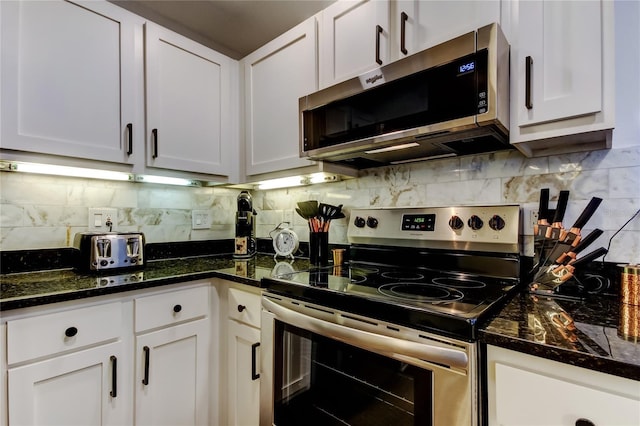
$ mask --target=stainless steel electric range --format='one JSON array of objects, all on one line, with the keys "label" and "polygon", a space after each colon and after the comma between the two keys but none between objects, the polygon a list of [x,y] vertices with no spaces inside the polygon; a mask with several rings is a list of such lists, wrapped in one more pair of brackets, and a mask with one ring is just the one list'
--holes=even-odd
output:
[{"label": "stainless steel electric range", "polygon": [[348,263],[283,274],[263,280],[262,365],[263,377],[261,424],[278,425],[309,423],[308,412],[314,412],[319,424],[396,424],[400,425],[479,424],[478,351],[476,343],[479,327],[520,288],[520,208],[515,205],[424,208],[353,209],[347,234],[351,245]]}]

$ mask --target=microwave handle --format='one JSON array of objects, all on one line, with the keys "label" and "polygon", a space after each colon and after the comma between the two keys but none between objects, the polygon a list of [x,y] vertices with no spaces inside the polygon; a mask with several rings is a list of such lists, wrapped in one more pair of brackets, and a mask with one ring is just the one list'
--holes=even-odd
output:
[{"label": "microwave handle", "polygon": [[408,357],[461,369],[466,369],[469,361],[466,353],[462,351],[424,344],[372,333],[367,331],[354,329],[349,327],[329,322],[291,310],[263,297],[262,306],[267,310],[275,314],[276,318],[286,323],[350,344],[369,350],[396,355],[404,358]]}]

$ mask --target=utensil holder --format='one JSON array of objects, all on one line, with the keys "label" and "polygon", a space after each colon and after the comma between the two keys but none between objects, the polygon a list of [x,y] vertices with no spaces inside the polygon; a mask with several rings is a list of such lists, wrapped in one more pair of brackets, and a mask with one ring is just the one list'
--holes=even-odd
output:
[{"label": "utensil holder", "polygon": [[309,237],[309,258],[310,264],[317,266],[324,266],[328,265],[329,257],[330,256],[328,242],[328,232],[310,232]]}]

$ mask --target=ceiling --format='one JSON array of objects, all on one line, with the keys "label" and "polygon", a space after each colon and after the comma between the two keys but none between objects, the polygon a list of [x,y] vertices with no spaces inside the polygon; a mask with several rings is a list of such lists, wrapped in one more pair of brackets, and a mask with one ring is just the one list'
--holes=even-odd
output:
[{"label": "ceiling", "polygon": [[336,0],[109,0],[112,2],[147,19],[196,41],[235,59],[240,59],[326,7]]}]

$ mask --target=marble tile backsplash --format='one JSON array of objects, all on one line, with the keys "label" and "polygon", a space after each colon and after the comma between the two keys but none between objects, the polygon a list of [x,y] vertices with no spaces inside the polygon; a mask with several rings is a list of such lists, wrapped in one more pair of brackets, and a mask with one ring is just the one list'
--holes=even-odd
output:
[{"label": "marble tile backsplash", "polygon": [[[514,203],[523,206],[524,254],[532,255],[532,229],[529,223],[530,212],[537,210],[540,188],[549,188],[554,198],[561,189],[571,190],[569,206],[565,218],[565,225],[570,226],[593,195],[605,200],[587,226],[586,232],[597,227],[606,231],[593,247],[607,246],[611,237],[640,207],[640,144],[625,148],[529,159],[514,151],[445,159],[366,170],[361,177],[336,183],[295,188],[253,192],[254,206],[258,212],[256,235],[265,238],[280,222],[289,222],[302,241],[308,240],[308,229],[305,221],[294,212],[297,201],[313,199],[332,204],[343,204],[348,217],[351,208],[403,206],[434,206]],[[5,250],[39,249],[71,246],[74,233],[87,230],[88,207],[114,207],[118,209],[117,231],[144,231],[148,242],[163,242],[233,238],[237,190],[222,188],[188,188],[70,178],[50,177],[12,173],[0,173],[0,249]],[[640,262],[640,219],[636,218],[613,238],[607,261],[620,262]],[[213,215],[213,226],[207,230],[191,230],[191,212],[195,209],[209,209]],[[347,243],[347,218],[332,222],[329,239],[333,243]]]}]

